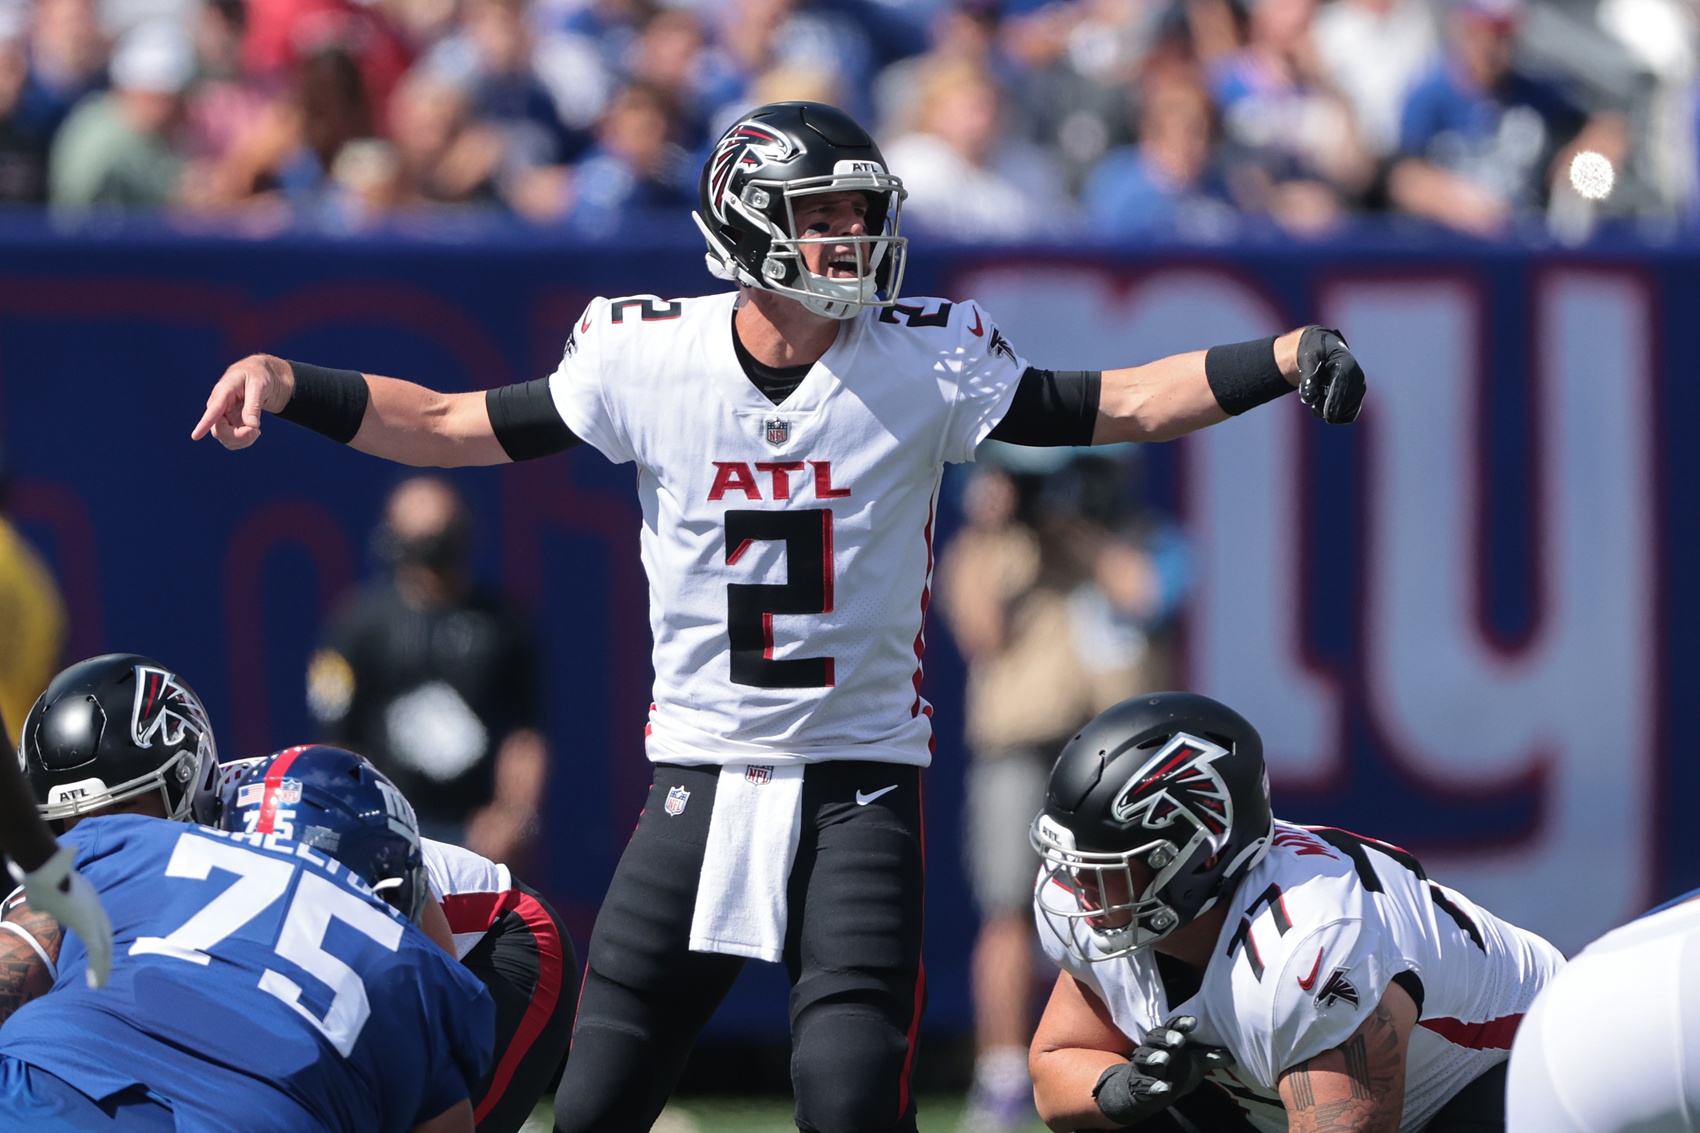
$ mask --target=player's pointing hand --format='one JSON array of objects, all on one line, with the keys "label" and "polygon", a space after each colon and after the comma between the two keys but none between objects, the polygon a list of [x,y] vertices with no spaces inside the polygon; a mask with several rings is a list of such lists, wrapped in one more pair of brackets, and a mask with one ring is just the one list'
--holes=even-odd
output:
[{"label": "player's pointing hand", "polygon": [[247,447],[259,438],[262,411],[277,413],[289,402],[295,388],[290,364],[271,355],[251,355],[230,366],[215,385],[208,398],[204,414],[192,432],[191,439],[198,440],[210,433],[227,449],[234,450]]},{"label": "player's pointing hand", "polygon": [[1300,376],[1299,399],[1318,417],[1330,424],[1348,424],[1357,418],[1366,389],[1366,380],[1362,368],[1338,331],[1318,326],[1309,326],[1303,330],[1298,348],[1298,359]]}]

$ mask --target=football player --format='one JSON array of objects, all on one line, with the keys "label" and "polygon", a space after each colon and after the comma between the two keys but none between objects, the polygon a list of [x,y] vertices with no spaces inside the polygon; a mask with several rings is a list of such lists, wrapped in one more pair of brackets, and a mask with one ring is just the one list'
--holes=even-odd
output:
[{"label": "football player", "polygon": [[[515,1133],[526,1121],[562,1063],[571,1031],[574,1002],[569,986],[577,972],[573,948],[554,910],[542,896],[513,877],[508,868],[460,847],[420,837],[423,883],[412,877],[402,908],[422,899],[420,926],[483,983],[496,1003],[496,1034],[491,1069],[471,1090],[477,1133]],[[358,820],[373,825],[381,836],[395,809],[412,813],[388,779],[358,754],[325,745],[310,745],[222,766],[221,773],[222,827],[228,831],[293,837],[344,863],[388,897],[383,871],[343,831]],[[320,815],[333,812],[346,816],[341,822],[327,822]]]},{"label": "football player", "polygon": [[553,376],[481,394],[442,395],[406,381],[255,355],[233,364],[215,384],[193,433],[239,449],[256,441],[266,411],[373,454],[413,465],[493,464],[548,455],[582,442],[639,470],[642,557],[650,582],[655,682],[645,744],[656,769],[649,800],[618,866],[593,932],[571,1056],[557,1099],[557,1124],[565,1133],[647,1131],[663,1107],[696,1038],[749,957],[788,965],[797,1123],[816,1133],[914,1130],[910,1074],[924,993],[921,769],[931,760],[931,708],[919,694],[936,500],[943,464],[969,460],[986,437],[1035,446],[1173,439],[1293,391],[1323,420],[1351,422],[1365,392],[1364,374],[1338,333],[1318,327],[1101,372],[1058,372],[1030,366],[976,302],[899,297],[906,245],[899,226],[904,190],[867,132],[840,110],[814,103],[777,103],[752,110],[724,133],[702,170],[699,213],[711,271],[737,285],[733,292],[667,301],[652,295],[594,300],[572,327]]},{"label": "football player", "polygon": [[[0,852],[9,857],[8,869],[33,908],[56,921],[62,928],[77,932],[88,954],[87,979],[90,987],[103,987],[111,967],[111,926],[95,892],[73,867],[74,850],[60,846],[38,812],[36,801],[20,769],[9,759],[0,756]],[[0,931],[24,931],[0,920]]]},{"label": "football player", "polygon": [[1429,878],[1414,857],[1396,847],[1331,828],[1298,827],[1272,818],[1260,737],[1248,721],[1217,701],[1191,693],[1165,693],[1128,700],[1102,713],[1067,745],[1055,766],[1030,837],[1044,860],[1034,897],[1043,948],[1062,969],[1031,1046],[1030,1063],[1039,1113],[1052,1128],[1186,1129],[1170,1110],[1201,1128],[1228,1129],[1218,1110],[1230,1100],[1253,1130],[1482,1132],[1505,1128],[1505,1063],[1520,1019],[1563,962],[1558,950]]},{"label": "football player", "polygon": [[1700,1073],[1695,1053],[1700,1028],[1700,889],[1675,899],[1595,941],[1578,954],[1538,998],[1519,1029],[1510,1059],[1507,1128],[1513,1133],[1691,1133],[1700,1128]]},{"label": "football player", "polygon": [[[26,930],[0,936],[0,1125],[45,1133],[78,1130],[280,1133],[314,1130],[472,1133],[468,1085],[485,1073],[494,1013],[485,989],[350,869],[277,835],[235,835],[193,824],[216,820],[216,752],[205,709],[182,679],[150,659],[120,653],[75,664],[55,678],[26,719],[20,758],[46,818],[63,820],[76,863],[112,915],[116,957],[109,986],[98,994],[85,987],[86,948],[17,894],[6,903],[4,918]],[[398,794],[397,818],[376,837],[367,827],[330,821],[330,835],[345,835],[385,869],[377,887],[401,904],[418,905],[426,888],[418,848]]]}]

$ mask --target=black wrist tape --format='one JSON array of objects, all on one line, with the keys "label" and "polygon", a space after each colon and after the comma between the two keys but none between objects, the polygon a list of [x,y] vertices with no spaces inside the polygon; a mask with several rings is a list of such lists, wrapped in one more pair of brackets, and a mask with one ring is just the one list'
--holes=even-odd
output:
[{"label": "black wrist tape", "polygon": [[358,432],[369,400],[369,388],[363,374],[357,371],[327,368],[299,362],[289,362],[295,382],[293,396],[276,415],[283,419],[310,429],[343,444],[349,443]]},{"label": "black wrist tape", "polygon": [[1215,346],[1207,351],[1205,363],[1207,381],[1218,404],[1230,415],[1238,415],[1294,390],[1281,371],[1274,357],[1275,336],[1251,341]]}]

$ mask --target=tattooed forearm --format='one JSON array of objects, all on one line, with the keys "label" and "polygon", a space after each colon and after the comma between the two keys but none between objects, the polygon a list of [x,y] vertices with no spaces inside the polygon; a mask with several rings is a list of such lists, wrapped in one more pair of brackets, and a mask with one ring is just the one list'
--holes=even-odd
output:
[{"label": "tattooed forearm", "polygon": [[[22,1005],[47,992],[52,986],[52,974],[49,966],[35,948],[12,928],[0,929],[0,1025]],[[62,929],[52,917],[33,909],[19,897],[7,906],[0,919],[28,933],[48,956],[56,961],[62,941]]]},{"label": "tattooed forearm", "polygon": [[1393,1014],[1384,1003],[1379,1005],[1346,1043],[1296,1066],[1281,1079],[1281,1091],[1288,1113],[1289,1133],[1396,1133],[1402,1113],[1405,1075],[1404,1048]]}]

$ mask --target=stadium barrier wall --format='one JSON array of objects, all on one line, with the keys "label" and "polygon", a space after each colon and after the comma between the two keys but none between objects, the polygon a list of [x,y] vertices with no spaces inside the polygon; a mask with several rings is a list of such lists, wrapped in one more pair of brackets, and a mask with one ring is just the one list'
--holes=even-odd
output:
[{"label": "stadium barrier wall", "polygon": [[[1682,817],[1700,798],[1700,769],[1679,721],[1700,666],[1699,615],[1682,564],[1693,561],[1700,452],[1683,440],[1700,368],[1700,325],[1686,309],[1700,284],[1700,249],[1615,247],[1586,252],[1406,240],[1396,235],[1351,242],[1202,250],[1158,246],[1080,251],[916,247],[905,292],[978,298],[1024,357],[1050,367],[1108,367],[1314,321],[1341,326],[1372,376],[1372,396],[1356,429],[1324,429],[1293,400],[1151,453],[1151,481],[1199,539],[1201,574],[1181,651],[1189,684],[1233,703],[1264,731],[1279,815],[1350,828],[1417,851],[1433,875],[1570,950],[1664,897],[1700,884],[1700,861]],[[723,287],[704,273],[698,244],[672,233],[601,245],[537,237],[247,240],[145,229],[76,234],[0,226],[0,431],[15,475],[12,514],[54,563],[74,619],[71,655],[135,649],[177,667],[208,701],[225,758],[262,753],[311,736],[303,674],[325,612],[376,564],[366,542],[386,492],[407,473],[276,421],[242,454],[187,440],[213,379],[237,356],[261,350],[467,391],[551,372],[570,323],[594,294],[689,295]],[[454,473],[478,512],[480,569],[537,612],[553,759],[543,852],[525,875],[562,903],[581,945],[648,783],[641,747],[649,643],[631,471],[579,452],[515,467]],[[961,664],[934,618],[926,661],[940,744],[928,791],[930,1029],[964,1031],[972,910],[959,858]],[[785,1029],[783,973],[755,964],[714,1027],[720,1033],[773,1038]],[[955,496],[945,493],[940,544],[955,526]]]}]

